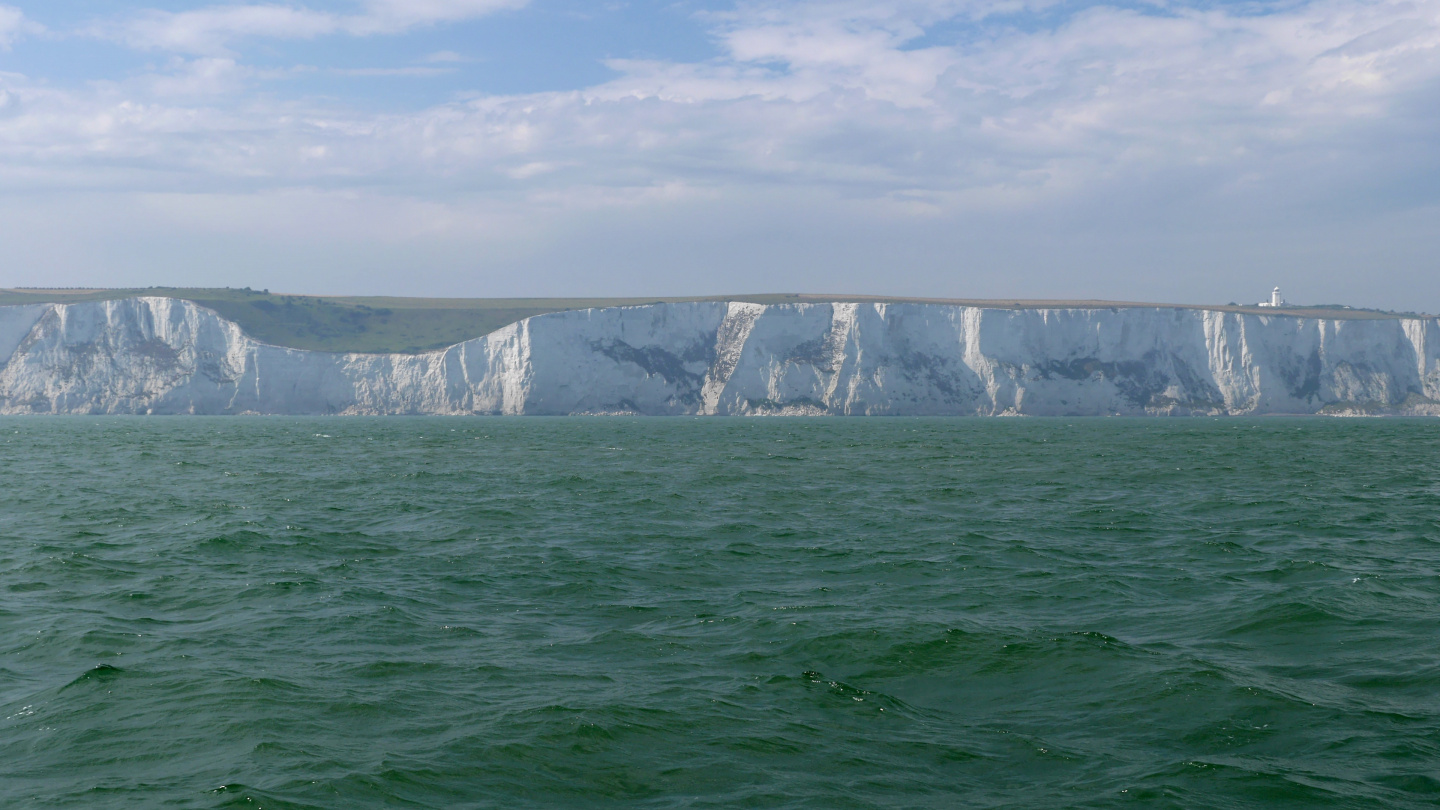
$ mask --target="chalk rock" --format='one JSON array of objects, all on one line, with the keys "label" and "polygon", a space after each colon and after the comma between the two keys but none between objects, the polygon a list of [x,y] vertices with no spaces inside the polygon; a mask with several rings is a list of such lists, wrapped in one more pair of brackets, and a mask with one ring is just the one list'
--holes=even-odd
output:
[{"label": "chalk rock", "polygon": [[996,309],[930,304],[759,304],[706,302],[581,310],[536,316],[442,350],[415,355],[312,352],[263,344],[208,309],[177,299],[149,297],[105,302],[0,307],[0,413],[143,414],[527,414],[1144,415],[1310,413],[1440,415],[1440,321],[1433,319],[1323,319],[1174,308]]}]

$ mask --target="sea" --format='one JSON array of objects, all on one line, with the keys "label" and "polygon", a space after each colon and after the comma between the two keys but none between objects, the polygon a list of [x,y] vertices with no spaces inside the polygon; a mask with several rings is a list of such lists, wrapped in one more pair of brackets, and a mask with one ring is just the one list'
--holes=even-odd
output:
[{"label": "sea", "polygon": [[0,419],[0,808],[243,808],[247,810],[422,808],[1433,808],[1440,804],[1440,420],[1208,419],[19,417]]}]

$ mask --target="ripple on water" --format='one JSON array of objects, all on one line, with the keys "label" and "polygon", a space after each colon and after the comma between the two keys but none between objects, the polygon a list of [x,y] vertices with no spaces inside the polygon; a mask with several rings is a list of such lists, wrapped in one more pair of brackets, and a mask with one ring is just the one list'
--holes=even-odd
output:
[{"label": "ripple on water", "polygon": [[950,807],[1433,807],[1440,794],[1440,637],[1433,629],[1440,588],[1440,422],[1400,420],[1140,420],[148,419],[0,420],[0,465],[12,485],[0,497],[0,805],[29,808]]}]

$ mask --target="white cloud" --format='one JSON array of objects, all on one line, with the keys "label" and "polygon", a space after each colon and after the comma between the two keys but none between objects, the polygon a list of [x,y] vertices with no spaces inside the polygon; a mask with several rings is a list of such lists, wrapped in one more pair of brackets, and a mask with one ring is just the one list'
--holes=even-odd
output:
[{"label": "white cloud", "polygon": [[413,27],[468,19],[523,6],[528,0],[370,0],[354,13],[341,14],[311,10],[301,6],[271,4],[220,5],[179,12],[152,10],[134,16],[94,23],[89,30],[90,35],[116,40],[136,48],[194,54],[229,55],[236,40],[249,38],[307,39],[336,34],[363,36],[400,33]]},{"label": "white cloud", "polygon": [[21,10],[12,6],[0,5],[0,50],[8,50],[13,42],[25,35],[43,32],[43,27],[36,23],[27,19]]},{"label": "white cloud", "polygon": [[521,7],[527,0],[368,0],[364,13],[349,18],[348,26],[354,33],[390,33],[422,25],[457,21],[479,17],[499,11]]},{"label": "white cloud", "polygon": [[423,61],[430,63],[462,63],[474,61],[472,59],[456,52],[447,50],[435,52],[426,56]]},{"label": "white cloud", "polygon": [[414,66],[387,68],[351,68],[335,69],[330,71],[336,75],[356,77],[404,77],[427,78],[451,74],[455,72],[454,68]]},{"label": "white cloud", "polygon": [[[1360,130],[1392,126],[1401,99],[1440,83],[1440,0],[1368,3],[1323,0],[1261,17],[1179,9],[1160,14],[1097,6],[1050,28],[991,27],[959,44],[912,47],[928,20],[963,7],[948,3],[748,6],[721,22],[725,58],[703,63],[620,60],[609,62],[622,76],[587,90],[477,99],[404,115],[380,115],[262,100],[239,91],[258,76],[229,56],[177,61],[168,72],[96,90],[65,92],[10,79],[4,91],[25,102],[0,122],[0,157],[10,161],[60,167],[69,156],[120,155],[124,147],[171,156],[196,184],[223,183],[226,177],[279,184],[364,177],[366,183],[465,178],[484,187],[498,176],[544,183],[647,186],[671,183],[809,183],[881,199],[897,195],[938,205],[988,198],[1006,202],[1070,193],[1121,174],[1181,167],[1252,167],[1263,174],[1265,156],[1332,153]],[[275,6],[239,6],[166,15],[145,40],[203,51],[222,45],[215,32],[300,36],[334,30],[334,17]],[[495,8],[492,2],[415,4],[406,19],[438,19]],[[346,69],[346,75],[433,75],[444,67]],[[326,148],[325,165],[290,165],[303,145]],[[566,170],[515,175],[515,165],[564,166]],[[183,122],[183,131],[149,129],[152,120]],[[103,117],[104,150],[86,138]],[[179,99],[201,93],[216,96],[198,107]]]},{"label": "white cloud", "polygon": [[[879,195],[922,188],[953,194],[993,185],[1054,186],[1102,167],[1238,163],[1260,152],[1332,148],[1325,141],[1340,129],[1386,125],[1399,98],[1440,82],[1440,0],[1368,3],[1325,0],[1262,16],[1179,9],[1160,14],[1097,6],[1050,28],[992,27],[958,45],[911,46],[929,19],[965,7],[951,3],[844,4],[822,15],[814,6],[749,6],[722,22],[726,57],[705,63],[617,60],[608,63],[622,76],[587,90],[477,99],[404,115],[377,115],[326,108],[297,109],[238,93],[195,109],[166,101],[199,81],[216,93],[255,76],[229,56],[177,61],[169,73],[87,94],[19,85],[8,90],[77,115],[118,101],[191,122],[198,143],[212,143],[204,128],[217,117],[244,120],[247,125],[218,133],[219,141],[240,140],[255,159],[245,176],[290,175],[263,162],[272,144],[295,139],[317,141],[335,155],[353,154],[346,176],[412,176],[426,166],[446,176],[508,171],[515,153],[529,155],[527,162],[579,166],[590,180],[622,175],[639,184],[706,176],[706,168],[763,183],[788,178],[847,187],[860,183]],[[239,6],[166,15],[146,39],[204,51],[220,43],[214,32],[302,36],[334,30],[336,17],[274,6]],[[88,151],[83,138],[60,127],[38,142],[7,137],[8,148],[50,155]],[[495,2],[406,3],[408,19],[437,19],[495,8]],[[430,75],[444,67],[349,69],[352,75]],[[0,135],[26,125],[24,114],[0,123]]]},{"label": "white cloud", "polygon": [[227,53],[229,44],[233,39],[245,37],[297,38],[303,40],[340,31],[340,21],[335,15],[276,5],[250,5],[206,8],[182,12],[151,11],[118,23],[96,24],[91,30],[95,35],[118,40],[137,48],[205,54]]},{"label": "white cloud", "polygon": [[[191,218],[265,209],[260,200],[287,199],[287,219],[312,201],[332,197],[366,213],[359,238],[381,239],[393,204],[398,240],[432,215],[429,233],[462,240],[474,232],[510,245],[511,222],[526,221],[524,251],[583,232],[626,250],[621,232],[661,238],[609,210],[666,217],[677,242],[712,238],[718,223],[755,233],[781,231],[834,264],[877,255],[856,234],[881,234],[876,245],[922,243],[954,253],[976,243],[1001,256],[998,233],[1029,234],[1040,245],[1061,232],[1099,257],[1113,244],[1086,234],[1179,231],[1171,244],[1201,245],[1185,255],[1221,255],[1205,234],[1250,232],[1266,217],[1312,219],[1333,248],[1337,222],[1440,206],[1440,44],[1440,0],[1312,0],[1263,15],[1171,6],[1146,10],[1099,6],[1052,19],[1019,4],[839,0],[829,3],[750,3],[708,19],[723,53],[709,61],[613,60],[618,77],[593,88],[518,96],[484,96],[413,112],[378,114],[320,101],[283,101],[248,90],[261,76],[224,51],[237,36],[308,36],[365,30],[353,20],[389,30],[494,11],[498,3],[370,4],[347,17],[279,6],[235,6],[143,18],[157,25],[135,42],[209,56],[177,60],[157,75],[69,90],[11,75],[0,77],[0,193],[83,189],[164,197],[168,212],[192,193],[208,200]],[[1429,250],[1423,217],[1393,214],[1389,243]],[[1023,261],[1055,265],[1066,250],[1034,248]],[[400,76],[444,69],[455,55],[439,54]],[[1135,236],[1136,255],[1180,261]],[[946,37],[926,34],[947,18],[970,21]],[[804,252],[771,242],[775,255],[804,264]],[[822,234],[848,248],[829,252]]]}]

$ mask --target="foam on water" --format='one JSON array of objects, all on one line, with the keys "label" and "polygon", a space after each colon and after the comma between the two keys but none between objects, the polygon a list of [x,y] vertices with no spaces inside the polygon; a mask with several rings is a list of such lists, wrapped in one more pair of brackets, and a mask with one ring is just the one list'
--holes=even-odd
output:
[{"label": "foam on water", "polygon": [[1431,807],[1440,797],[1440,634],[1434,632],[1440,585],[1440,423],[1402,420],[1113,420],[173,419],[99,418],[0,421],[0,805],[39,808],[937,807]]}]

